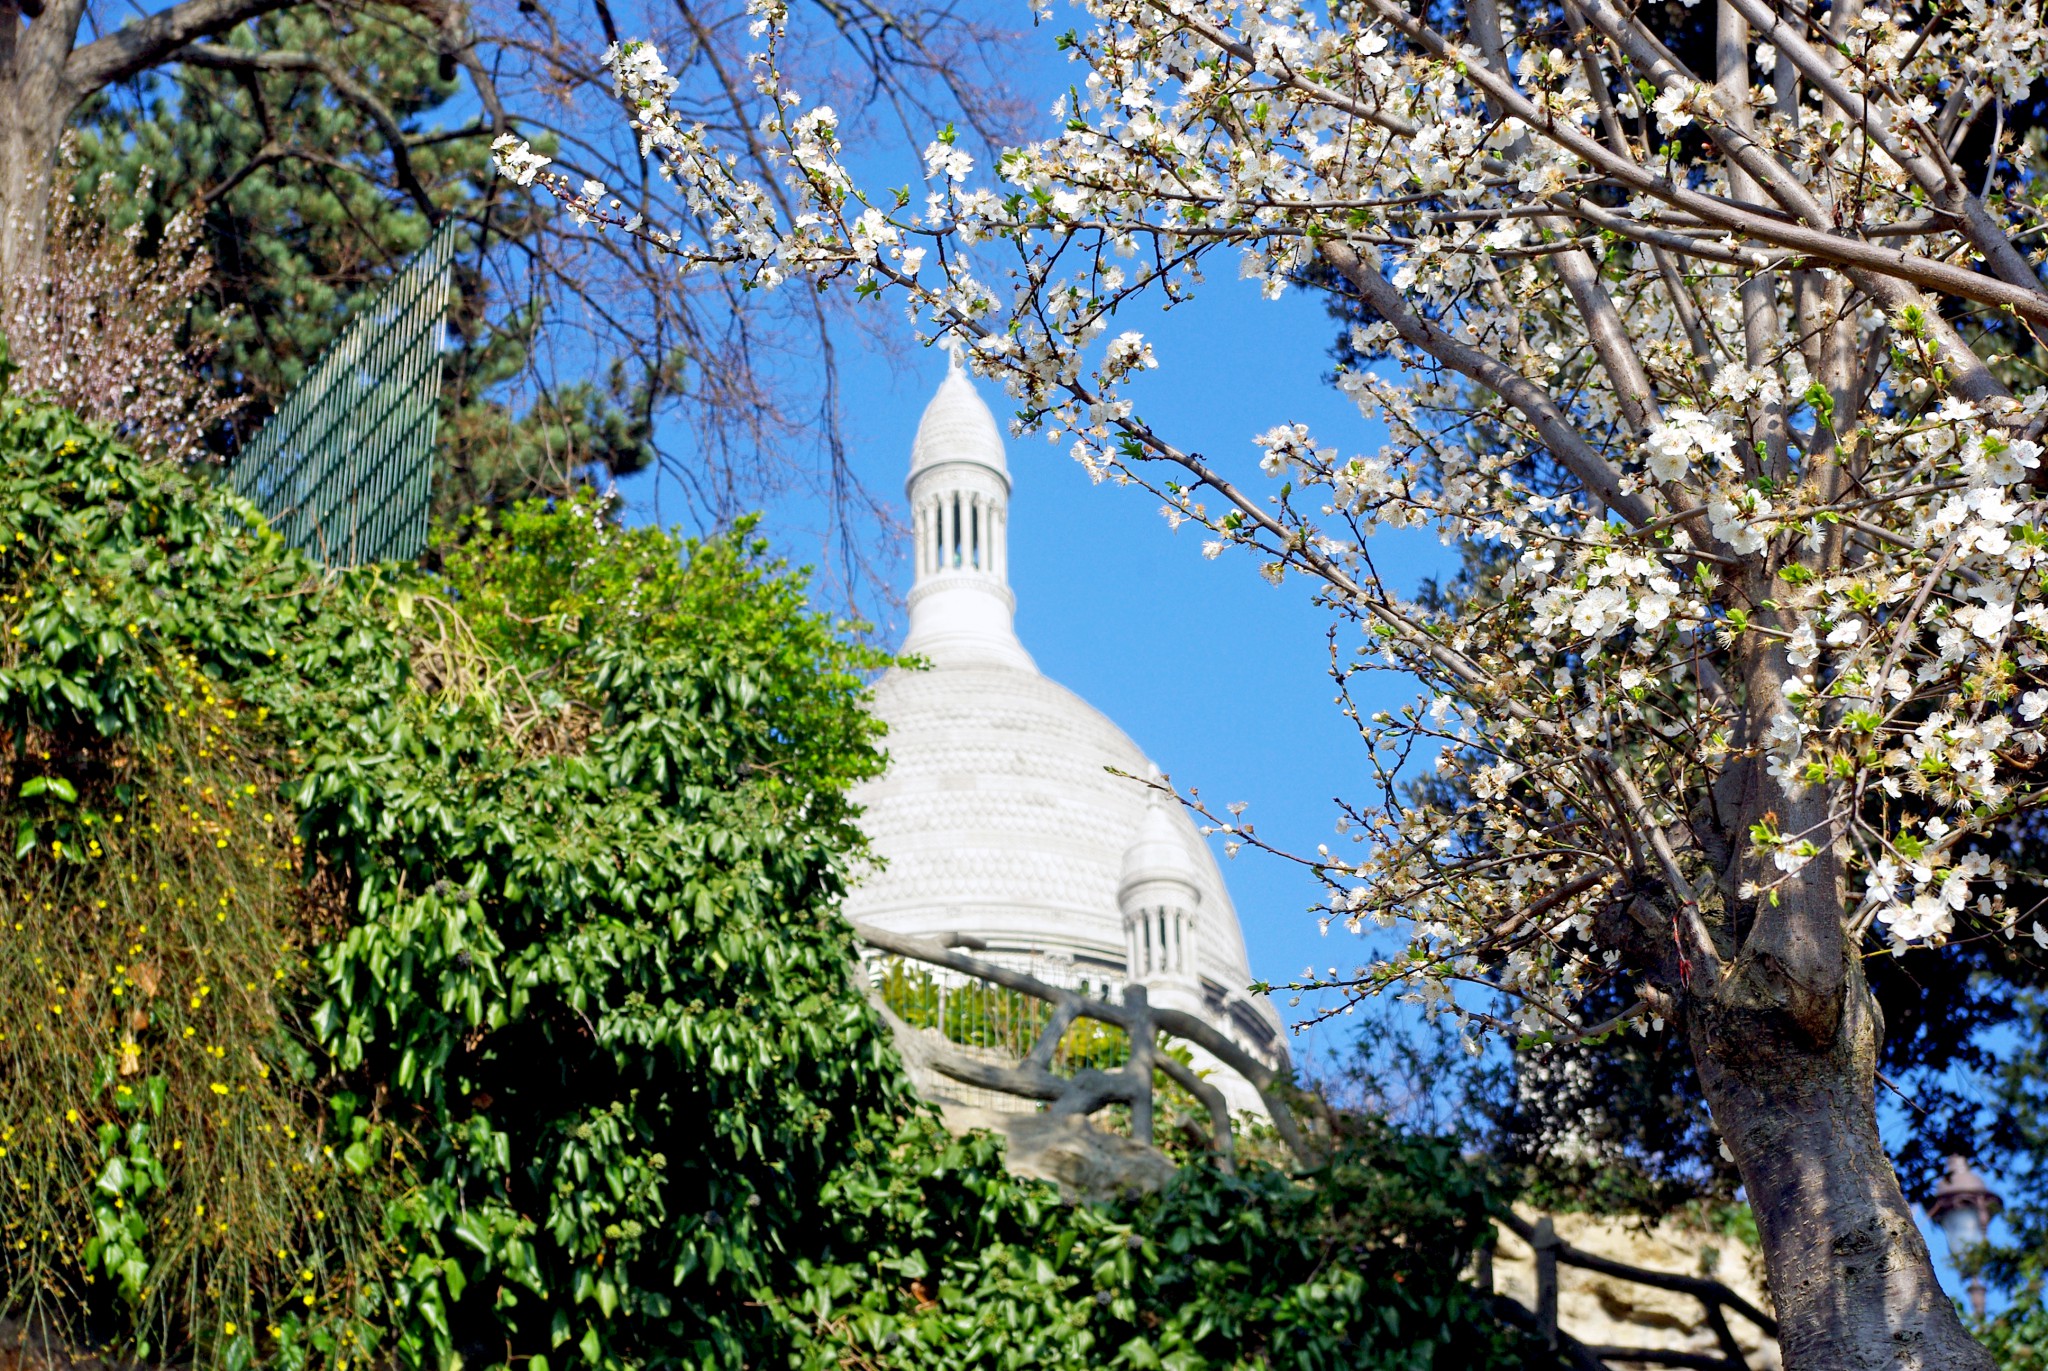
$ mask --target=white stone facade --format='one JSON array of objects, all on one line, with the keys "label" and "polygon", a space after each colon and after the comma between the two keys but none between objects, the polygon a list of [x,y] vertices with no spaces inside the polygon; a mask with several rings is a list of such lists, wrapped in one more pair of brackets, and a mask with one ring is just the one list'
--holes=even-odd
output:
[{"label": "white stone facade", "polygon": [[[1252,978],[1237,916],[1214,859],[1184,811],[1129,778],[1157,774],[1139,748],[1103,714],[1039,672],[1013,630],[1014,600],[1007,583],[1009,478],[1000,428],[966,376],[955,367],[927,408],[914,445],[909,483],[916,569],[904,652],[929,659],[928,670],[888,672],[877,685],[874,710],[888,725],[889,770],[854,795],[867,809],[863,823],[884,866],[866,875],[846,901],[849,916],[907,935],[960,933],[986,940],[990,956],[1063,983],[1103,991],[1141,979],[1155,1003],[1199,1014],[1263,1060],[1285,1067],[1287,1055],[1283,1025],[1267,1000],[1244,993]],[[1198,1057],[1235,1109],[1257,1109],[1256,1096],[1232,1072]]]}]

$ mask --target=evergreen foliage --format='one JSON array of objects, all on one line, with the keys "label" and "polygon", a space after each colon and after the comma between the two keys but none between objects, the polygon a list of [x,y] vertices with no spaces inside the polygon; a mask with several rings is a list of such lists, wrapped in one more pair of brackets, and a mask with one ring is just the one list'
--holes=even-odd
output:
[{"label": "evergreen foliage", "polygon": [[806,606],[804,584],[746,531],[698,545],[612,526],[591,500],[515,508],[450,546],[436,577],[377,569],[322,576],[217,487],[39,404],[0,398],[0,821],[12,839],[0,881],[0,1185],[0,1316],[127,1356],[235,1371],[247,1366],[824,1367],[1476,1367],[1526,1364],[1457,1275],[1485,1228],[1491,1185],[1449,1142],[1359,1128],[1318,1175],[1190,1168],[1164,1194],[1118,1206],[1072,1207],[1003,1171],[996,1140],[948,1138],[908,1092],[888,1039],[849,975],[856,949],[835,903],[861,843],[846,788],[882,764],[862,680],[881,660]]},{"label": "evergreen foliage", "polygon": [[552,279],[520,269],[544,227],[529,196],[490,176],[484,131],[461,106],[456,74],[443,64],[431,23],[398,7],[371,6],[338,10],[298,5],[232,31],[221,41],[236,50],[314,53],[379,102],[408,136],[407,161],[417,196],[402,182],[376,120],[320,70],[225,71],[185,64],[93,101],[82,118],[76,186],[85,197],[109,174],[126,194],[115,229],[139,221],[154,236],[181,210],[199,209],[214,270],[206,291],[192,301],[190,326],[197,335],[220,340],[212,378],[245,401],[229,443],[248,437],[316,363],[325,347],[423,244],[433,228],[419,198],[461,221],[442,400],[445,463],[436,480],[437,510],[444,518],[541,490],[565,490],[576,472],[594,468],[622,476],[650,463],[652,407],[665,383],[660,366],[637,378],[622,359],[604,369],[602,381],[535,389],[526,383]]}]

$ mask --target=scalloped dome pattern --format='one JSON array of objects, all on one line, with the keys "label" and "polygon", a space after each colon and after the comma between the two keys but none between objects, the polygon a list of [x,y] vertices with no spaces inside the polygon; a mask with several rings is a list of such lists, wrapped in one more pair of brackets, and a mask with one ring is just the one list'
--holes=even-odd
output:
[{"label": "scalloped dome pattern", "polygon": [[[964,664],[919,671],[891,670],[878,682],[872,709],[888,726],[889,771],[854,792],[867,811],[862,823],[885,866],[866,874],[846,899],[847,915],[907,934],[966,933],[986,938],[994,950],[1037,951],[1122,975],[1126,942],[1118,894],[1128,851],[1142,832],[1157,842],[1162,821],[1182,846],[1182,871],[1198,891],[1200,976],[1234,1004],[1252,978],[1240,926],[1216,862],[1183,810],[1156,808],[1149,825],[1147,793],[1138,782],[1109,774],[1105,766],[1143,777],[1151,766],[1141,750],[1112,722],[1070,690],[1034,672],[1005,666]],[[1272,1031],[1267,1043],[1251,1044],[1271,1052],[1284,1036],[1272,1006],[1261,998],[1246,1005]]]},{"label": "scalloped dome pattern", "polygon": [[[1213,856],[1178,804],[1153,805],[1140,778],[1156,773],[1132,739],[1077,695],[1039,674],[1014,632],[1007,579],[1009,478],[1000,428],[956,358],[922,417],[911,455],[913,585],[906,648],[927,657],[929,670],[888,672],[876,685],[872,711],[889,726],[886,774],[854,790],[879,865],[858,879],[843,906],[849,917],[912,936],[954,933],[976,936],[1002,961],[1031,965],[1068,985],[1121,986],[1129,973],[1124,888],[1130,877],[1132,899],[1156,900],[1181,881],[1195,887],[1194,967],[1149,976],[1154,989],[1278,1066],[1288,1059],[1283,1026],[1270,1001],[1244,992],[1252,978],[1239,921]],[[1221,1085],[1234,1108],[1262,1108],[1249,1086],[1227,1071]],[[1130,916],[1145,921],[1169,916],[1148,906]]]},{"label": "scalloped dome pattern", "polygon": [[968,377],[954,362],[923,414],[912,448],[911,476],[942,461],[969,461],[988,467],[1008,477],[1002,429]]}]

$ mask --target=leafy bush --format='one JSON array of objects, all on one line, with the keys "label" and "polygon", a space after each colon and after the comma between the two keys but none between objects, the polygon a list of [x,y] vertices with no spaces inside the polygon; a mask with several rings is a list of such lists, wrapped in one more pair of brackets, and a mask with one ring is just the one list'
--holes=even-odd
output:
[{"label": "leafy bush", "polygon": [[858,836],[843,788],[880,766],[857,672],[876,663],[802,608],[803,588],[743,536],[697,547],[686,570],[665,535],[612,531],[587,508],[516,513],[496,536],[451,553],[442,582],[320,576],[218,492],[130,452],[57,410],[0,401],[6,492],[0,723],[9,755],[4,820],[18,840],[0,897],[20,957],[7,958],[8,1063],[0,1183],[30,1200],[9,1208],[4,1307],[87,1341],[224,1363],[381,1355],[416,1361],[520,1355],[657,1360],[673,1346],[728,1362],[766,1335],[754,1292],[806,1247],[823,1178],[878,1123],[886,1139],[912,1109],[885,1040],[848,981],[851,937],[832,909]]},{"label": "leafy bush", "polygon": [[93,1342],[120,1340],[142,1356],[181,1355],[194,1348],[232,1364],[248,1360],[259,1308],[352,1307],[357,1279],[377,1266],[379,1190],[333,1164],[305,1014],[317,939],[339,928],[346,911],[298,878],[300,847],[274,795],[282,766],[277,730],[227,685],[266,670],[304,625],[326,619],[332,597],[308,581],[308,567],[233,521],[225,504],[175,465],[148,464],[62,411],[4,399],[0,412],[0,826],[9,856],[0,888],[0,1309]]},{"label": "leafy bush", "polygon": [[2021,1291],[2010,1307],[1995,1316],[1972,1324],[1972,1332],[1990,1351],[2000,1371],[2048,1371],[2048,1306],[2044,1306],[2038,1287]]},{"label": "leafy bush", "polygon": [[416,1184],[390,1211],[406,1263],[390,1287],[400,1360],[651,1362],[735,1364],[768,1335],[756,1292],[779,1285],[794,1262],[820,1258],[817,1198],[844,1159],[891,1137],[912,1107],[884,1035],[850,983],[852,934],[834,912],[846,863],[861,845],[845,786],[880,769],[858,670],[878,663],[804,608],[802,581],[777,570],[745,535],[690,547],[687,568],[663,533],[611,529],[588,501],[558,511],[519,510],[495,533],[449,549],[443,574],[454,604],[393,596],[394,627],[337,638],[319,682],[266,697],[309,745],[291,798],[309,844],[349,874],[354,927],[327,951],[320,1035],[343,1071],[364,1073],[388,1091],[382,1113],[418,1143]]},{"label": "leafy bush", "polygon": [[444,549],[438,573],[322,573],[280,545],[246,506],[49,408],[0,398],[0,831],[12,836],[0,893],[0,1312],[82,1344],[210,1367],[382,1364],[631,1367],[1446,1367],[1492,1365],[1496,1336],[1455,1274],[1482,1228],[1487,1187],[1449,1145],[1369,1130],[1317,1177],[1191,1168],[1167,1193],[1120,1207],[1062,1207],[1048,1188],[1006,1175],[994,1140],[948,1138],[909,1094],[888,1040],[853,983],[854,942],[835,905],[862,843],[845,790],[882,764],[861,683],[881,660],[805,607],[804,585],[746,531],[698,544],[611,526],[593,501],[517,509]]},{"label": "leafy bush", "polygon": [[1164,1193],[1114,1205],[1062,1207],[1046,1187],[1007,1176],[990,1138],[944,1139],[925,1126],[906,1135],[885,1172],[860,1178],[843,1191],[852,1226],[844,1246],[867,1261],[808,1270],[808,1288],[781,1306],[803,1333],[795,1366],[896,1368],[1255,1368],[1525,1368],[1557,1364],[1495,1323],[1479,1296],[1456,1278],[1488,1224],[1489,1178],[1446,1141],[1410,1138],[1370,1123],[1359,1128],[1317,1172],[1297,1177],[1257,1163],[1233,1177],[1206,1165],[1187,1166]]}]

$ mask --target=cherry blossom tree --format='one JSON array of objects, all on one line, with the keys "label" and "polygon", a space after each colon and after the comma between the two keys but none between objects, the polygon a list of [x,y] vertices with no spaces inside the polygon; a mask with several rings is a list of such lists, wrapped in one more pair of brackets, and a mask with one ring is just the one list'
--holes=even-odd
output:
[{"label": "cherry blossom tree", "polygon": [[[693,271],[894,298],[1016,397],[1020,429],[1057,436],[1099,477],[1156,490],[1169,522],[1202,526],[1210,554],[1247,553],[1274,582],[1304,577],[1337,622],[1337,675],[1391,668],[1422,683],[1416,708],[1358,720],[1376,780],[1345,806],[1350,841],[1307,858],[1327,884],[1332,922],[1405,927],[1406,948],[1341,981],[1349,994],[1407,993],[1467,1033],[1499,1030],[1536,1043],[1676,1033],[1694,1056],[1716,1125],[1756,1210],[1788,1368],[1989,1366],[1942,1292],[1879,1135],[1873,1094],[1879,1022],[1863,959],[1966,937],[2048,936],[2005,901],[1988,837],[2042,807],[2048,652],[2048,535],[2039,526],[2048,395],[1997,342],[2048,325],[2037,247],[2048,224],[2032,162],[2002,119],[2048,59],[2038,3],[1718,0],[1715,70],[1689,70],[1623,0],[1564,0],[1542,27],[1487,0],[1415,9],[1392,0],[1081,0],[1091,23],[1059,41],[1080,72],[1051,137],[1005,152],[988,177],[943,133],[927,150],[925,193],[868,192],[845,167],[837,117],[784,80],[782,4],[758,0],[754,82],[773,110],[758,132],[783,163],[774,185],[669,106],[671,79],[652,46],[623,43],[609,63],[645,153],[694,208],[689,226],[638,221],[600,183],[574,183],[514,139],[498,148],[502,172],[552,186],[570,213],[655,243]],[[1354,294],[1366,317],[1340,385],[1391,439],[1358,453],[1281,416],[1255,440],[1262,477],[1180,446],[1143,417],[1132,381],[1155,363],[1132,306],[1186,297],[1217,253],[1275,295],[1315,278]],[[1370,535],[1383,528],[1429,528],[1469,548],[1471,570],[1450,593],[1419,604],[1380,576]],[[1953,151],[1988,120],[1995,147],[1983,185],[1965,183]],[[1627,1008],[1593,1023],[1582,1006],[1620,989]],[[1436,775],[1417,786],[1402,760],[1435,756]],[[1222,815],[1234,842],[1266,840]]]},{"label": "cherry blossom tree", "polygon": [[190,462],[208,458],[208,442],[241,406],[213,385],[206,372],[214,340],[189,335],[189,302],[202,289],[211,269],[196,212],[180,213],[167,223],[154,252],[144,252],[139,224],[118,233],[109,229],[122,190],[108,177],[85,200],[73,194],[56,207],[43,279],[0,280],[0,329],[17,373],[8,387],[16,393],[39,393],[90,422],[110,427],[147,456]]}]

